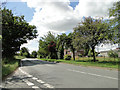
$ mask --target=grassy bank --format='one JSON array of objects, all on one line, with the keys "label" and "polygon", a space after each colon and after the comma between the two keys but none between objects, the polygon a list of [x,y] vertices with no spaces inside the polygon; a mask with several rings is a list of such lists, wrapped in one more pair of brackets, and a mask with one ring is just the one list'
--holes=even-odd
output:
[{"label": "grassy bank", "polygon": [[107,58],[109,57],[105,58],[103,57],[99,57],[95,58],[99,61],[94,62],[92,61],[92,57],[88,58],[89,57],[82,57],[74,61],[72,60],[63,60],[49,59],[39,59],[42,60],[52,62],[59,62],[71,64],[78,65],[89,66],[102,67],[111,68],[118,69],[118,64],[120,63],[119,58]]},{"label": "grassy bank", "polygon": [[15,58],[6,58],[2,59],[2,78],[3,78],[7,76],[13,72],[19,67],[19,63],[20,59],[25,58],[23,57],[15,56]]}]

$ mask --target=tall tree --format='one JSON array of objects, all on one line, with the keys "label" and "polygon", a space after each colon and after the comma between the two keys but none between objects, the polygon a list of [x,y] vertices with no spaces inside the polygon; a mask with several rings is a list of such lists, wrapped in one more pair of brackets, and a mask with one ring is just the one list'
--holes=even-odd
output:
[{"label": "tall tree", "polygon": [[10,57],[14,55],[16,51],[19,51],[20,49],[21,44],[26,43],[27,43],[27,40],[31,40],[37,37],[37,31],[35,26],[31,25],[24,20],[24,16],[15,16],[13,15],[11,10],[4,8],[2,11],[2,53],[3,57]]},{"label": "tall tree", "polygon": [[[45,57],[51,54],[50,53],[48,50],[48,47],[50,44],[52,40],[55,44],[57,42],[57,38],[56,38],[55,34],[49,31],[46,36],[45,34],[44,36],[40,38],[39,43],[39,48],[38,52],[41,57],[40,53],[43,53],[41,54],[46,56]],[[57,53],[57,52],[56,51],[56,53]]]},{"label": "tall tree", "polygon": [[75,60],[75,49],[73,45],[73,38],[74,38],[72,33],[69,33],[66,39],[66,48],[70,48],[71,52],[72,50],[73,56],[73,60]]},{"label": "tall tree", "polygon": [[66,42],[66,37],[67,37],[65,33],[62,34],[57,36],[57,40],[58,38],[57,43],[57,48],[60,54],[60,59],[64,59],[64,49]]},{"label": "tall tree", "polygon": [[104,19],[94,19],[90,17],[86,18],[78,25],[78,26],[74,28],[74,32],[75,38],[74,40],[75,46],[76,47],[84,46],[84,44],[88,44],[92,50],[93,54],[93,58],[94,62],[96,61],[95,54],[94,49],[95,51],[95,46],[106,40],[107,40],[109,31],[109,24],[106,22],[102,20]]},{"label": "tall tree", "polygon": [[48,50],[50,53],[50,58],[53,59],[57,59],[57,54],[56,47],[56,43],[53,41],[52,41],[49,43]]},{"label": "tall tree", "polygon": [[48,56],[48,44],[42,39],[39,40],[39,45],[38,56],[42,57],[40,58],[46,58],[44,57]]},{"label": "tall tree", "polygon": [[112,38],[116,44],[116,42],[119,43],[120,43],[120,1],[119,1],[114,3],[112,8],[109,9],[109,17],[113,17],[113,19],[109,20],[112,22],[110,22],[112,27],[111,28],[112,32],[114,32],[114,38]]}]

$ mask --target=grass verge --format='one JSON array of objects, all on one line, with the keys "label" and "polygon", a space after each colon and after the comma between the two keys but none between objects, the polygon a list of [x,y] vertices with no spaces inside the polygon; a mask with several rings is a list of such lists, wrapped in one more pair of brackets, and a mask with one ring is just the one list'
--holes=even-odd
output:
[{"label": "grass verge", "polygon": [[20,59],[23,59],[24,57],[15,56],[15,58],[3,58],[2,61],[2,79],[6,77],[17,69],[19,66]]},{"label": "grass verge", "polygon": [[104,59],[104,57],[99,57],[95,58],[99,61],[94,62],[93,63],[92,58],[85,57],[83,58],[84,57],[80,58],[79,59],[74,61],[72,60],[63,60],[49,59],[41,59],[39,60],[49,61],[60,62],[64,63],[77,65],[88,66],[101,67],[109,68],[114,69],[118,69],[118,65],[120,62],[120,61],[117,57],[116,60],[113,58],[108,58]]}]

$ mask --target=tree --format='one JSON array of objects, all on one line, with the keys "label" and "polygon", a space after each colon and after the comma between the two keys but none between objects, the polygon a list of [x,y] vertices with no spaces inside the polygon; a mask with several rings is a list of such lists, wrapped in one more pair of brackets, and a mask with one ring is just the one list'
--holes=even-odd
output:
[{"label": "tree", "polygon": [[32,53],[33,58],[36,58],[37,57],[37,53],[38,52],[34,51]]},{"label": "tree", "polygon": [[42,58],[46,58],[44,57],[48,56],[48,45],[44,40],[40,39],[39,41],[39,45],[38,56]]},{"label": "tree", "polygon": [[[47,57],[48,56],[51,54],[48,50],[48,47],[52,40],[55,44],[57,41],[57,37],[56,39],[55,34],[49,31],[46,36],[45,34],[44,36],[40,38],[39,42],[39,46],[38,55],[41,56]],[[56,51],[56,53],[57,53],[57,52]]]},{"label": "tree", "polygon": [[72,50],[73,56],[73,60],[75,60],[75,49],[72,42],[73,42],[73,34],[71,33],[69,33],[66,39],[66,48],[70,48],[71,52]]},{"label": "tree", "polygon": [[73,41],[75,45],[76,48],[84,47],[84,44],[90,45],[89,46],[92,50],[93,54],[93,58],[94,62],[96,61],[95,54],[95,46],[99,44],[108,39],[109,28],[109,24],[107,22],[103,21],[102,17],[100,20],[100,18],[98,19],[94,19],[90,17],[86,18],[78,25],[78,26],[74,28],[74,34],[75,38],[74,36],[74,41]]},{"label": "tree", "polygon": [[57,59],[57,54],[56,47],[56,43],[53,41],[51,41],[48,46],[48,50],[50,53],[50,58],[53,59]]},{"label": "tree", "polygon": [[60,54],[60,59],[64,59],[64,48],[66,44],[66,37],[67,37],[65,33],[61,34],[63,35],[58,35],[57,38],[58,39],[57,42],[57,48]]},{"label": "tree", "polygon": [[111,26],[111,31],[114,32],[114,36],[113,41],[116,43],[120,43],[120,1],[114,3],[112,8],[109,9],[109,17],[114,17],[114,18],[110,20],[110,23],[112,27]]},{"label": "tree", "polygon": [[30,54],[28,48],[24,47],[22,47],[20,51],[20,54],[21,56],[30,57]]},{"label": "tree", "polygon": [[35,26],[33,25],[29,25],[29,23],[28,23],[24,20],[24,16],[15,16],[13,15],[11,10],[4,8],[2,11],[2,53],[3,57],[9,57],[14,56],[15,52],[20,50],[20,48],[21,44],[26,43],[27,43],[27,40],[31,40],[37,37],[37,31]]}]

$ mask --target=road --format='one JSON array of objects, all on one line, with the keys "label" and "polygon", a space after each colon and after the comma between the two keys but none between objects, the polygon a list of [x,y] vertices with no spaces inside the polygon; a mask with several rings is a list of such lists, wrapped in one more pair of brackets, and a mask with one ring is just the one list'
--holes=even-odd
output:
[{"label": "road", "polygon": [[[10,77],[4,82],[3,87],[4,88],[40,88],[118,88],[118,71],[114,70],[109,70],[100,68],[90,67],[77,66],[69,64],[57,63],[50,63],[48,62],[35,59],[27,59],[27,58],[22,60],[21,67],[17,70],[15,74]],[[13,83],[14,81],[14,85]]]}]

